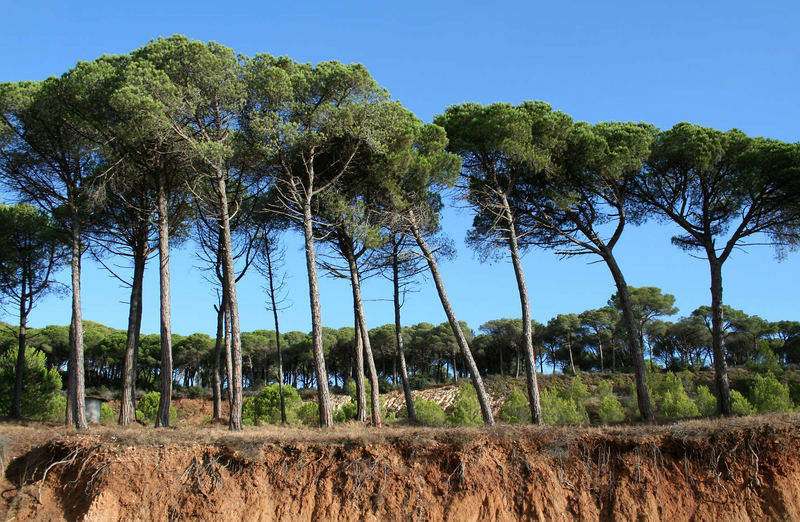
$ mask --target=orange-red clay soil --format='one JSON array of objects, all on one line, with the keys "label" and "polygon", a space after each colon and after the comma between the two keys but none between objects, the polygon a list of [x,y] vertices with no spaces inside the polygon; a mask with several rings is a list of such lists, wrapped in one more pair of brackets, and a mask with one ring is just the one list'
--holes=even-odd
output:
[{"label": "orange-red clay soil", "polygon": [[[173,430],[96,428],[80,434],[63,429],[47,441],[26,449],[5,465],[4,502],[5,520],[147,520],[190,519],[213,520],[636,520],[800,520],[800,415],[786,415],[717,421],[693,421],[669,426],[595,429],[536,427],[473,429],[387,428],[375,430],[353,425],[339,430],[250,429],[241,434],[227,434],[219,428]],[[17,426],[6,438],[23,437],[25,431]]]}]

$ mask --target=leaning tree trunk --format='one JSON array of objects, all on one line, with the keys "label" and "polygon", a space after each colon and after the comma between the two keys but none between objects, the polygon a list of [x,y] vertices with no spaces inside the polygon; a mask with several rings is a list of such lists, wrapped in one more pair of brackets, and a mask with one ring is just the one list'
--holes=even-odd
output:
[{"label": "leaning tree trunk", "polygon": [[232,245],[228,207],[227,189],[224,176],[218,172],[217,181],[217,187],[220,209],[220,223],[223,247],[223,283],[227,296],[230,314],[232,353],[232,380],[229,384],[232,390],[232,398],[229,409],[230,413],[229,429],[237,431],[242,430],[242,352],[238,305],[235,283],[235,277],[232,250]]},{"label": "leaning tree trunk", "polygon": [[350,250],[345,253],[349,266],[354,305],[355,312],[358,319],[358,326],[361,333],[363,346],[367,361],[371,386],[371,417],[372,425],[376,427],[381,427],[382,423],[380,408],[379,384],[366,322],[361,295],[358,269],[355,258]]},{"label": "leaning tree trunk", "polygon": [[[543,423],[539,391],[535,366],[535,356],[533,344],[532,322],[529,297],[523,269],[520,258],[515,224],[507,200],[503,195],[503,201],[506,212],[506,218],[510,224],[508,238],[512,262],[517,282],[521,305],[523,329],[524,357],[526,373],[526,380],[532,423],[537,424]],[[519,371],[519,359],[518,357],[517,371]]]},{"label": "leaning tree trunk", "polygon": [[131,289],[126,347],[123,365],[122,392],[120,408],[119,424],[125,426],[135,421],[135,392],[136,370],[137,361],[136,356],[137,347],[139,342],[142,312],[143,283],[147,252],[147,241],[146,236],[134,253],[134,271]]},{"label": "leaning tree trunk", "polygon": [[164,185],[165,181],[163,172],[159,175],[158,192],[158,224],[159,246],[160,298],[161,383],[160,399],[157,417],[155,423],[156,427],[169,427],[172,389],[172,377],[173,369],[172,364],[170,282],[169,257],[169,232],[168,205]]},{"label": "leaning tree trunk", "polygon": [[68,404],[69,414],[67,418],[67,424],[73,423],[78,430],[88,429],[85,413],[85,393],[84,352],[80,281],[81,269],[81,259],[80,228],[78,222],[77,210],[72,210],[72,237],[71,266],[72,288],[72,314],[70,328],[70,352],[69,371]]},{"label": "leaning tree trunk", "polygon": [[608,252],[603,256],[611,272],[617,289],[624,322],[628,331],[628,337],[631,349],[634,366],[638,406],[642,420],[649,422],[654,421],[654,414],[650,400],[647,385],[647,373],[635,319],[633,313],[627,284],[612,254]]},{"label": "leaning tree trunk", "polygon": [[367,418],[366,403],[365,378],[364,373],[364,356],[363,339],[360,327],[358,314],[354,307],[354,324],[355,328],[354,337],[355,361],[355,378],[357,409],[356,420],[359,422],[366,422]]},{"label": "leaning tree trunk", "polygon": [[27,270],[23,266],[21,278],[21,285],[19,297],[19,321],[18,350],[15,373],[15,382],[11,412],[11,417],[17,419],[21,419],[21,404],[24,380],[25,360],[26,338],[26,321],[28,313],[26,302],[28,300],[27,293]]},{"label": "leaning tree trunk", "polygon": [[333,423],[330,394],[323,347],[321,309],[319,297],[319,287],[316,266],[313,232],[313,226],[310,193],[303,202],[303,224],[308,277],[312,325],[313,352],[317,379],[320,421],[321,427],[331,427]]},{"label": "leaning tree trunk", "polygon": [[400,360],[401,372],[401,376],[403,383],[403,390],[409,419],[416,422],[416,415],[408,375],[402,333],[400,307],[399,272],[399,266],[397,254],[397,244],[394,244],[392,256],[393,282],[393,290],[395,329],[396,344]]},{"label": "leaning tree trunk", "polygon": [[489,399],[484,387],[483,382],[466,339],[446,293],[438,266],[429,247],[423,237],[418,227],[412,221],[412,231],[418,245],[421,249],[429,267],[443,307],[471,375],[473,384],[477,394],[481,409],[483,420],[486,425],[494,425],[495,423]]},{"label": "leaning tree trunk", "polygon": [[732,406],[727,368],[724,334],[722,270],[722,262],[717,259],[710,260],[712,307],[712,338],[713,360],[715,372],[715,384],[717,389],[718,410],[722,415],[732,415]]}]

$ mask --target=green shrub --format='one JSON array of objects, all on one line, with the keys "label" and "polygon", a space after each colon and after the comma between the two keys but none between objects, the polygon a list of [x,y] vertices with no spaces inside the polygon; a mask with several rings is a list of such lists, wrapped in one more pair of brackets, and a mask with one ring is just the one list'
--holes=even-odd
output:
[{"label": "green shrub", "polygon": [[[23,377],[23,391],[21,399],[21,417],[40,418],[50,413],[53,401],[59,396],[62,384],[60,375],[55,368],[48,370],[45,363],[45,354],[31,347],[25,349],[25,367]],[[0,357],[0,414],[10,416],[16,378],[17,349],[11,349],[4,356]]]},{"label": "green shrub", "polygon": [[583,382],[580,376],[573,377],[567,390],[567,396],[575,402],[575,404],[582,407],[589,397],[588,387]]},{"label": "green shrub", "polygon": [[319,405],[313,401],[306,401],[297,410],[297,416],[300,423],[306,426],[319,426]]},{"label": "green shrub", "polygon": [[527,395],[518,388],[514,386],[499,412],[499,416],[501,420],[510,424],[531,423],[531,415],[530,406]]},{"label": "green shrub", "polygon": [[623,407],[621,403],[613,393],[613,387],[610,381],[604,380],[599,383],[597,388],[598,398],[599,396],[598,413],[601,423],[618,422],[624,419],[625,415]]},{"label": "green shrub", "polygon": [[340,423],[348,421],[356,418],[357,412],[357,404],[355,400],[352,400],[348,402],[343,404],[334,414],[334,422]]},{"label": "green shrub", "polygon": [[563,390],[559,388],[556,388],[542,392],[541,397],[542,412],[544,422],[548,424],[588,424],[589,420],[588,415],[583,405],[579,405]]},{"label": "green shrub", "polygon": [[409,385],[411,389],[418,390],[427,387],[435,383],[435,379],[431,376],[423,373],[409,377]]},{"label": "green shrub", "polygon": [[[263,388],[258,395],[249,398],[244,402],[242,412],[243,423],[250,425],[259,425],[263,422],[271,424],[280,424],[281,420],[280,399],[280,385],[276,383]],[[298,424],[297,411],[302,405],[302,400],[294,386],[284,385],[284,399],[287,423],[292,424]]]},{"label": "green shrub", "polygon": [[65,396],[59,394],[54,396],[48,404],[47,410],[41,415],[41,419],[63,423],[65,421],[66,407],[67,401]]},{"label": "green shrub", "polygon": [[480,404],[478,400],[477,393],[472,385],[468,383],[465,383],[460,386],[451,414],[447,417],[447,424],[455,426],[475,426],[483,424],[483,420],[481,415]]},{"label": "green shrub", "polygon": [[424,425],[433,426],[440,426],[444,424],[446,420],[446,413],[440,405],[434,401],[424,399],[420,397],[414,398],[414,407],[417,419],[417,421]]},{"label": "green shrub", "polygon": [[757,353],[746,361],[746,367],[751,371],[765,375],[768,373],[775,375],[783,375],[783,369],[778,362],[778,358],[770,348],[768,341],[762,341],[758,346]]},{"label": "green shrub", "polygon": [[697,394],[695,400],[695,404],[699,412],[703,416],[710,416],[716,414],[717,404],[717,399],[709,390],[707,386],[702,385],[697,387]]},{"label": "green shrub", "polygon": [[663,378],[659,379],[654,379],[653,387],[651,394],[661,414],[668,417],[695,417],[700,415],[698,408],[689,398],[687,393],[680,378],[671,372],[667,372]]},{"label": "green shrub", "polygon": [[[160,393],[153,391],[144,395],[139,399],[136,410],[136,419],[141,422],[146,423],[154,423],[157,417],[160,398]],[[177,412],[174,407],[170,406],[170,424],[174,424],[178,420]]]},{"label": "green shrub", "polygon": [[112,423],[116,421],[117,417],[111,406],[105,403],[101,403],[100,420],[101,423]]},{"label": "green shrub", "polygon": [[794,404],[800,405],[800,380],[792,378],[787,382],[789,390],[790,397]]},{"label": "green shrub", "polygon": [[767,373],[766,378],[759,375],[756,376],[751,392],[751,403],[758,413],[792,411],[794,407],[789,395],[789,390],[787,386],[781,384],[772,373]]},{"label": "green shrub", "polygon": [[739,391],[735,390],[731,390],[730,392],[732,403],[732,412],[739,415],[750,415],[755,413],[757,411],[755,409],[750,403]]}]

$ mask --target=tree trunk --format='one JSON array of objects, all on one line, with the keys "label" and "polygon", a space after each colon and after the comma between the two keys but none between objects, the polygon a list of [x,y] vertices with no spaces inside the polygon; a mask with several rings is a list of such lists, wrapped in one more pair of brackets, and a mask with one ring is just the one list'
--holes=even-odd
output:
[{"label": "tree trunk", "polygon": [[27,299],[27,270],[23,267],[22,272],[19,305],[19,321],[18,344],[18,350],[15,373],[15,382],[11,412],[11,417],[17,419],[21,419],[21,404],[24,380],[26,339],[26,323],[28,312],[26,304]]},{"label": "tree trunk", "polygon": [[[512,262],[517,282],[521,306],[523,329],[524,357],[526,373],[526,380],[532,424],[542,424],[543,422],[537,378],[535,367],[535,355],[533,345],[532,320],[531,316],[529,295],[527,289],[524,273],[520,258],[515,224],[506,198],[503,194],[503,201],[506,212],[506,217],[510,225],[508,238]],[[519,355],[517,361],[517,372],[519,368]]]},{"label": "tree trunk", "polygon": [[147,228],[145,227],[145,236],[143,241],[139,238],[140,242],[134,254],[134,270],[131,289],[126,347],[123,365],[122,388],[122,394],[120,404],[119,424],[125,426],[135,421],[135,402],[136,368],[137,363],[136,354],[140,336],[143,296],[143,283],[147,252]]},{"label": "tree trunk", "polygon": [[574,364],[573,355],[571,344],[571,332],[567,330],[567,346],[569,355],[571,372],[573,376],[576,376],[576,372]]},{"label": "tree trunk", "polygon": [[355,258],[351,250],[348,249],[345,254],[349,265],[351,282],[355,312],[357,316],[368,367],[371,386],[371,422],[374,427],[381,427],[382,423],[380,408],[380,395],[378,377],[371,347],[361,296],[358,269]]},{"label": "tree trunk", "polygon": [[313,351],[318,387],[318,394],[320,421],[321,427],[331,427],[333,423],[330,395],[323,347],[321,309],[319,297],[319,288],[316,267],[310,192],[303,203],[303,224],[308,277],[312,325]]},{"label": "tree trunk", "polygon": [[225,311],[224,298],[221,298],[219,307],[217,310],[217,320],[216,339],[214,353],[214,365],[212,377],[213,415],[214,419],[222,419],[222,407],[221,362],[225,339]]},{"label": "tree trunk", "polygon": [[287,421],[285,403],[283,366],[281,340],[279,330],[278,311],[274,283],[274,275],[271,260],[271,253],[272,247],[268,242],[264,244],[267,263],[269,291],[274,320],[276,345],[278,360],[278,376],[281,418],[281,423],[286,425]]},{"label": "tree trunk", "polygon": [[71,264],[72,290],[72,314],[70,328],[70,353],[68,399],[68,406],[70,413],[67,418],[67,424],[73,423],[78,430],[88,429],[85,413],[85,389],[83,329],[81,303],[80,277],[81,273],[81,261],[80,228],[78,221],[77,210],[72,210],[72,241]]},{"label": "tree trunk", "polygon": [[230,311],[226,293],[223,291],[224,311],[224,343],[223,343],[226,366],[227,395],[229,407],[229,415],[230,413],[230,407],[233,400],[233,391],[232,387],[233,377],[233,367],[231,341]]},{"label": "tree trunk", "polygon": [[354,324],[355,330],[354,337],[355,361],[355,374],[356,396],[357,409],[356,420],[359,422],[367,422],[365,381],[364,372],[364,358],[363,339],[359,322],[359,317],[354,305]]},{"label": "tree trunk", "polygon": [[601,338],[598,331],[597,337],[598,339],[598,347],[600,362],[600,368],[601,374],[604,370],[604,366],[603,349]]},{"label": "tree trunk", "polygon": [[168,207],[164,186],[165,182],[164,173],[160,173],[158,187],[158,224],[159,246],[160,288],[160,324],[161,360],[161,386],[159,407],[155,427],[169,427],[170,419],[170,410],[172,390],[172,373],[171,314],[170,279],[169,260],[169,230]]},{"label": "tree trunk", "polygon": [[223,172],[217,172],[217,193],[220,212],[220,233],[222,237],[223,255],[222,259],[223,285],[227,295],[230,317],[232,354],[232,368],[230,386],[232,390],[229,412],[229,429],[236,431],[242,430],[242,387],[243,383],[242,368],[242,353],[238,303],[236,291],[234,265],[233,260],[227,190],[225,178]]},{"label": "tree trunk", "polygon": [[604,258],[612,274],[617,290],[624,321],[628,331],[628,338],[630,343],[635,372],[637,398],[641,419],[650,423],[655,419],[647,387],[647,373],[635,319],[633,313],[627,284],[612,254],[606,252]]},{"label": "tree trunk", "polygon": [[722,414],[727,416],[732,414],[732,406],[727,368],[724,332],[723,301],[722,270],[722,262],[718,260],[712,260],[709,255],[711,275],[712,317],[712,338],[713,360],[715,372],[715,384],[717,389],[718,411]]},{"label": "tree trunk", "polygon": [[484,423],[491,426],[495,424],[489,400],[481,377],[471,353],[470,349],[445,290],[438,266],[429,247],[423,237],[418,227],[412,222],[412,231],[416,241],[424,255],[429,267],[443,307],[472,377],[473,385],[477,393]]},{"label": "tree trunk", "polygon": [[416,422],[416,415],[409,381],[402,334],[400,297],[399,282],[399,275],[398,248],[395,242],[392,255],[393,283],[393,294],[396,344],[400,361],[400,366],[404,395],[409,419]]}]

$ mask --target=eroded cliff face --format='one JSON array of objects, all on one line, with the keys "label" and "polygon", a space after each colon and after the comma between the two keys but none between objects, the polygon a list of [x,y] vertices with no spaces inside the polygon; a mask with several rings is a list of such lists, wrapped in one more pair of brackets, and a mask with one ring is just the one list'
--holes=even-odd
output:
[{"label": "eroded cliff face", "polygon": [[301,436],[267,440],[253,432],[237,435],[204,436],[205,442],[188,442],[189,435],[173,433],[152,441],[142,434],[107,432],[89,435],[63,435],[14,459],[5,470],[12,487],[6,493],[7,517],[22,520],[156,520],[198,518],[206,520],[625,520],[800,520],[800,417],[786,416],[753,421],[700,421],[665,427],[579,430],[563,428],[434,429],[406,428],[316,436],[304,443]]}]

